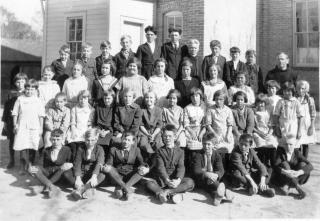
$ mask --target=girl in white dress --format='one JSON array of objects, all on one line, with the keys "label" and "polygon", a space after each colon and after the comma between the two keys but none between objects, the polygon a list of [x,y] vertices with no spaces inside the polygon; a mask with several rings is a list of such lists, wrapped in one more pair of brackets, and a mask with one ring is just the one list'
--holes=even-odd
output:
[{"label": "girl in white dress", "polygon": [[314,99],[308,94],[310,87],[309,83],[307,81],[301,80],[297,82],[296,90],[297,88],[297,98],[301,105],[301,110],[304,116],[301,127],[301,135],[300,142],[302,150],[302,152],[305,158],[309,157],[308,156],[309,148],[308,144],[314,144],[316,139],[315,134],[316,136],[315,129],[315,124],[316,112]]},{"label": "girl in white dress", "polygon": [[12,112],[14,128],[15,135],[14,144],[13,150],[20,151],[20,159],[21,163],[20,174],[24,175],[30,165],[34,163],[35,157],[36,152],[41,145],[42,147],[42,140],[41,138],[43,126],[43,121],[45,113],[44,105],[38,97],[38,91],[37,93],[38,86],[38,82],[33,79],[29,79],[25,85],[25,94],[18,97],[17,101],[16,101]]},{"label": "girl in white dress", "polygon": [[268,97],[266,99],[266,111],[267,109],[272,117],[273,117],[275,108],[277,103],[281,98],[277,93],[280,88],[280,86],[277,81],[273,80],[270,80],[266,82],[266,84],[268,95],[267,93]]}]

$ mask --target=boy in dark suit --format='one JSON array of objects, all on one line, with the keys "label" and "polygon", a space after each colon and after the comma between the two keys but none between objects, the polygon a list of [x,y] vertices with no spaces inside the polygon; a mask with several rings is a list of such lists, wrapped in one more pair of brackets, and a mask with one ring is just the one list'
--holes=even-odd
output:
[{"label": "boy in dark suit", "polygon": [[231,61],[226,62],[226,66],[225,70],[226,70],[225,74],[223,76],[222,80],[224,80],[226,84],[227,88],[235,84],[237,73],[242,72],[247,72],[246,65],[244,62],[240,61],[240,49],[237,47],[233,47],[231,48],[230,49],[230,55],[232,59]]},{"label": "boy in dark suit", "polygon": [[213,205],[218,206],[224,197],[228,200],[232,201],[234,197],[229,190],[225,189],[225,184],[221,181],[224,174],[224,170],[220,153],[216,152],[215,145],[216,140],[214,134],[208,132],[203,138],[203,150],[192,151],[190,157],[191,161],[191,173],[196,185],[204,189],[210,193],[214,200]]},{"label": "boy in dark suit", "polygon": [[274,188],[269,188],[268,183],[271,176],[268,172],[265,166],[259,159],[252,147],[254,141],[252,136],[248,134],[242,134],[239,139],[239,145],[233,149],[230,158],[230,173],[233,184],[239,184],[245,186],[248,190],[250,195],[259,193],[272,198],[275,194]]},{"label": "boy in dark suit", "polygon": [[190,178],[184,177],[185,173],[184,158],[184,151],[178,147],[175,146],[175,141],[176,129],[174,125],[167,124],[163,129],[163,141],[165,145],[162,148],[158,149],[155,158],[155,166],[152,170],[152,176],[153,180],[149,180],[146,184],[146,188],[156,195],[160,202],[164,203],[168,201],[168,199],[172,200],[175,203],[180,203],[183,199],[183,192],[190,191],[194,188],[194,181]]},{"label": "boy in dark suit", "polygon": [[110,53],[111,48],[111,44],[107,39],[106,41],[102,41],[100,45],[101,55],[97,56],[95,59],[96,64],[97,76],[101,76],[101,68],[104,61],[111,60],[113,59],[113,57]]},{"label": "boy in dark suit", "polygon": [[[52,144],[52,146],[43,150],[43,154],[42,156],[43,162],[43,166],[29,166],[29,172],[39,180],[45,187],[43,192],[47,194],[50,197],[57,197],[60,193],[60,189],[54,185],[66,172],[67,171],[71,172],[70,169],[74,166],[71,162],[71,152],[68,146],[63,146],[63,141],[64,133],[61,129],[56,129],[52,131],[50,140]],[[67,176],[64,177],[68,178]]]},{"label": "boy in dark suit", "polygon": [[89,88],[91,91],[92,84],[95,79],[97,79],[97,74],[96,63],[95,59],[91,57],[92,53],[92,45],[89,43],[84,43],[81,48],[81,56],[80,60],[83,66],[83,74],[87,79],[89,83]]},{"label": "boy in dark suit", "polygon": [[288,195],[290,187],[295,188],[299,194],[298,198],[302,199],[306,196],[306,192],[302,189],[301,185],[306,183],[310,177],[310,173],[313,168],[312,164],[307,160],[299,150],[299,148],[294,149],[297,142],[294,135],[286,137],[286,146],[283,147],[279,146],[276,153],[275,170],[281,189],[284,195]]},{"label": "boy in dark suit", "polygon": [[61,91],[63,86],[63,85],[66,79],[72,76],[73,61],[71,60],[70,59],[70,49],[68,45],[62,45],[59,51],[60,58],[52,62],[51,67],[52,65],[55,74],[52,80],[56,80],[60,88]]},{"label": "boy in dark suit", "polygon": [[213,65],[211,64],[216,64],[220,66],[221,70],[221,71],[218,76],[219,79],[224,79],[223,77],[225,73],[226,63],[226,59],[224,56],[220,55],[221,48],[221,44],[220,41],[216,40],[212,40],[210,43],[210,48],[212,52],[212,54],[210,55],[205,56],[205,57],[202,64],[202,75],[203,73],[202,80],[204,81],[209,79],[209,68]]},{"label": "boy in dark suit", "polygon": [[121,148],[115,147],[111,148],[107,158],[106,163],[101,170],[105,173],[109,175],[116,184],[115,192],[115,196],[119,199],[124,196],[127,201],[129,199],[130,195],[133,191],[131,187],[138,182],[142,177],[144,175],[149,172],[149,168],[144,162],[139,148],[134,145],[136,140],[134,133],[128,131],[123,133],[121,141]]},{"label": "boy in dark suit", "polygon": [[170,36],[171,41],[163,44],[161,48],[161,57],[165,59],[166,60],[168,64],[167,69],[167,74],[172,78],[175,80],[178,76],[178,69],[182,58],[187,55],[188,51],[187,46],[182,44],[180,41],[181,37],[182,31],[181,29],[171,28],[170,27],[168,31]]},{"label": "boy in dark suit", "polygon": [[153,71],[153,67],[154,61],[160,57],[161,50],[157,43],[156,44],[157,32],[153,26],[146,26],[145,31],[147,42],[139,46],[136,53],[136,57],[140,60],[142,64],[141,73],[147,80],[152,76]]}]

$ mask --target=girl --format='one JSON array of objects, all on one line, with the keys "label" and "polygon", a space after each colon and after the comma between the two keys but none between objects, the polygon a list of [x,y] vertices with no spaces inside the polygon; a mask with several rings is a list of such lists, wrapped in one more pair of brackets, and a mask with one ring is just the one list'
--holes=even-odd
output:
[{"label": "girl", "polygon": [[44,148],[50,147],[52,144],[50,140],[51,135],[51,131],[55,129],[59,129],[63,131],[63,144],[65,143],[65,139],[66,133],[70,125],[70,110],[66,105],[66,96],[62,91],[55,96],[54,102],[54,106],[47,111],[44,123]]},{"label": "girl", "polygon": [[186,132],[187,144],[187,148],[191,150],[203,149],[202,148],[202,138],[205,132],[205,127],[203,127],[204,123],[204,119],[206,111],[206,107],[202,100],[203,96],[203,95],[202,91],[198,88],[192,88],[191,91],[191,99],[192,103],[188,105],[188,106],[184,108],[184,127]]},{"label": "girl", "polygon": [[232,99],[234,94],[239,91],[243,91],[247,96],[247,100],[248,100],[247,104],[250,105],[254,104],[255,98],[255,96],[253,91],[250,86],[245,85],[246,79],[246,72],[238,72],[236,76],[236,81],[235,85],[231,86],[229,89],[229,97],[230,101],[229,104],[231,105],[233,104]]},{"label": "girl", "polygon": [[220,153],[231,153],[234,146],[234,141],[232,133],[232,129],[234,122],[233,115],[231,109],[224,105],[227,100],[227,94],[222,91],[223,90],[218,90],[214,95],[215,104],[213,108],[209,109],[206,115],[206,120],[207,130],[215,135],[218,140],[217,147]]},{"label": "girl", "polygon": [[143,95],[147,92],[149,91],[149,86],[147,81],[143,76],[139,75],[139,71],[141,67],[141,63],[136,57],[129,59],[127,63],[127,74],[121,78],[115,86],[115,87],[118,91],[118,95],[123,91],[126,89],[131,90],[135,93],[135,103],[141,105],[143,100]]},{"label": "girl", "polygon": [[310,88],[310,86],[308,82],[303,80],[301,80],[297,82],[297,98],[301,105],[301,110],[304,116],[302,123],[301,132],[302,133],[300,141],[301,146],[303,155],[306,159],[308,156],[309,149],[308,145],[311,144],[315,143],[315,124],[316,112],[314,100],[308,93]]},{"label": "girl", "polygon": [[148,82],[150,86],[150,90],[154,91],[158,98],[157,102],[157,106],[162,107],[164,107],[168,105],[168,103],[166,97],[168,93],[171,89],[174,89],[174,82],[172,78],[165,74],[165,70],[167,65],[166,59],[160,58],[154,62],[154,66],[155,74],[151,76]]},{"label": "girl", "polygon": [[276,138],[273,134],[273,123],[272,116],[266,108],[266,96],[262,94],[256,98],[255,107],[256,105],[254,120],[254,124],[255,122],[253,136],[256,146],[256,151],[259,158],[268,168],[274,166],[273,163],[277,146],[278,146],[278,142]]},{"label": "girl", "polygon": [[245,105],[247,102],[247,95],[243,91],[239,91],[234,94],[233,98],[233,102],[237,104],[233,107],[232,111],[235,122],[233,129],[233,132],[237,141],[238,141],[240,136],[244,133],[248,134],[252,134],[254,126],[254,114],[251,108],[250,108]]},{"label": "girl", "polygon": [[267,92],[268,90],[268,96],[266,99],[266,108],[269,112],[273,118],[274,112],[276,105],[281,98],[277,93],[280,88],[279,83],[274,80],[270,80],[266,82]]},{"label": "girl", "polygon": [[250,50],[247,50],[245,54],[246,62],[246,68],[248,73],[247,74],[247,79],[246,77],[247,82],[246,84],[251,87],[255,94],[261,93],[264,91],[263,80],[263,76],[261,68],[256,63],[256,54],[255,50]]},{"label": "girl", "polygon": [[181,64],[182,70],[182,80],[179,80],[175,81],[175,87],[181,94],[181,98],[179,101],[178,105],[182,107],[183,108],[187,106],[187,105],[191,103],[191,101],[190,96],[191,98],[190,92],[191,88],[195,87],[198,88],[200,87],[198,79],[191,77],[192,63],[187,59],[188,60],[184,60]]},{"label": "girl", "polygon": [[45,112],[43,104],[37,96],[38,82],[33,79],[29,79],[25,85],[25,93],[19,97],[15,103],[12,113],[14,130],[15,133],[14,146],[13,145],[14,150],[20,151],[21,168],[19,174],[24,175],[30,165],[34,163],[36,151],[42,145],[41,138],[43,126],[43,119],[45,115]]},{"label": "girl", "polygon": [[76,152],[80,143],[85,141],[85,133],[88,129],[92,127],[94,120],[94,110],[89,103],[90,96],[90,92],[87,90],[81,90],[78,96],[78,104],[71,109],[71,119],[70,128],[67,139],[73,155],[71,156],[75,157]]},{"label": "girl", "polygon": [[115,65],[113,61],[111,60],[105,60],[101,65],[101,75],[99,75],[98,79],[97,79],[93,81],[92,90],[92,95],[93,103],[96,104],[99,100],[103,98],[104,94],[104,92],[114,87],[117,81],[117,80],[114,76],[116,70],[115,69]]},{"label": "girl", "polygon": [[207,106],[208,107],[214,105],[213,97],[215,92],[218,90],[222,90],[226,93],[227,93],[227,89],[225,83],[220,79],[217,77],[221,75],[221,71],[222,71],[219,65],[217,64],[212,64],[209,68],[209,77],[207,81],[202,81],[201,84],[202,87],[204,92],[204,99]]},{"label": "girl", "polygon": [[171,89],[168,94],[167,96],[168,102],[168,107],[164,107],[163,109],[163,113],[162,118],[164,126],[168,124],[174,125],[175,126],[177,130],[176,137],[176,142],[178,146],[182,147],[186,147],[186,139],[183,124],[183,120],[184,116],[183,109],[179,106],[177,104],[178,100],[182,97],[179,91],[175,89]]},{"label": "girl", "polygon": [[80,91],[89,89],[88,88],[88,82],[85,76],[82,74],[83,70],[83,66],[81,62],[82,61],[77,60],[74,64],[72,71],[72,77],[68,78],[65,82],[63,86],[62,92],[66,93],[68,105],[71,108],[77,104],[77,98],[79,94]]},{"label": "girl", "polygon": [[295,93],[295,87],[293,83],[289,82],[285,82],[282,89],[283,97],[277,104],[274,112],[275,118],[275,124],[276,134],[279,138],[279,146],[285,145],[285,140],[286,136],[290,134],[295,136],[298,141],[301,137],[302,120],[304,116],[301,106],[300,102],[294,97]]},{"label": "girl", "polygon": [[43,103],[47,111],[52,105],[53,105],[56,94],[60,92],[60,88],[56,81],[52,79],[54,75],[53,69],[52,66],[48,65],[43,68],[43,69],[41,77],[41,81],[39,81],[39,87],[38,89],[39,93],[39,97]]},{"label": "girl", "polygon": [[144,98],[145,108],[142,109],[142,122],[140,128],[140,139],[139,146],[142,151],[142,154],[148,158],[159,148],[162,146],[161,137],[161,131],[163,123],[162,120],[162,108],[155,106],[156,100],[156,93],[152,91],[145,94]]},{"label": "girl", "polygon": [[114,111],[115,92],[112,90],[108,90],[103,93],[103,98],[99,100],[96,106],[95,110],[96,122],[95,120],[96,125],[99,130],[99,138],[97,143],[101,145],[103,147],[106,154],[109,152],[108,149],[113,133],[114,116],[115,110]]}]

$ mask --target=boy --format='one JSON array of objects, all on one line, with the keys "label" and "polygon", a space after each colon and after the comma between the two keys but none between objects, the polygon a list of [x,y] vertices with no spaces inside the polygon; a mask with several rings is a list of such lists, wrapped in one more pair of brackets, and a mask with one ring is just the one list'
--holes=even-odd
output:
[{"label": "boy", "polygon": [[153,72],[153,65],[154,61],[160,57],[161,50],[157,43],[156,44],[157,32],[153,26],[147,26],[144,31],[145,31],[147,42],[139,46],[136,53],[136,57],[140,60],[142,64],[141,75],[143,75],[147,80],[152,76]]},{"label": "boy", "polygon": [[100,45],[101,55],[97,56],[95,59],[96,64],[97,76],[101,76],[101,68],[104,61],[108,60],[112,60],[113,58],[114,57],[110,54],[111,48],[111,44],[107,39],[106,41],[102,41]]},{"label": "boy", "polygon": [[224,80],[226,84],[227,88],[235,84],[237,73],[242,72],[246,72],[246,66],[244,62],[240,61],[240,49],[237,47],[231,47],[230,50],[230,55],[232,59],[231,61],[226,62],[226,71],[224,75],[223,76],[222,80]]},{"label": "boy", "polygon": [[18,73],[14,78],[14,82],[15,90],[10,91],[10,94],[8,94],[8,98],[5,102],[4,107],[2,118],[3,124],[4,122],[2,133],[3,136],[7,136],[7,137],[9,141],[9,152],[10,160],[8,166],[7,164],[7,169],[10,169],[14,167],[15,163],[15,161],[14,156],[15,152],[13,148],[14,140],[15,133],[14,135],[14,129],[12,113],[13,108],[16,101],[19,96],[22,95],[25,89],[25,85],[28,79],[27,75],[24,73]]},{"label": "boy", "polygon": [[181,37],[182,31],[181,29],[173,28],[169,28],[168,32],[170,37],[170,42],[164,43],[161,48],[161,57],[165,59],[168,63],[167,72],[168,75],[175,80],[178,76],[178,69],[182,58],[187,55],[188,51],[187,46],[182,44],[180,41]]},{"label": "boy", "polygon": [[230,159],[231,173],[230,173],[233,184],[237,184],[244,185],[248,189],[249,195],[251,195],[259,193],[268,197],[274,197],[275,193],[274,189],[268,187],[268,183],[270,179],[271,175],[270,171],[267,171],[266,167],[262,163],[257,156],[252,146],[254,141],[252,136],[248,134],[242,134],[239,139],[239,145],[235,147],[231,154]]},{"label": "boy", "polygon": [[215,144],[216,140],[214,134],[209,133],[204,136],[202,141],[203,143],[203,150],[197,151],[192,151],[190,157],[191,161],[191,170],[192,176],[196,184],[204,189],[210,193],[214,200],[213,203],[216,206],[218,206],[223,198],[224,196],[228,200],[232,201],[234,197],[232,195],[230,191],[225,188],[225,184],[221,181],[224,174],[224,170],[222,160],[220,155],[215,148]]},{"label": "boy", "polygon": [[165,145],[157,151],[155,158],[155,166],[152,171],[152,176],[155,180],[149,180],[146,184],[146,188],[155,194],[161,203],[167,202],[169,198],[174,203],[180,203],[183,199],[183,192],[190,191],[194,188],[194,181],[190,178],[184,177],[185,173],[184,158],[184,151],[178,147],[175,146],[176,129],[174,125],[168,124],[163,129],[163,141]]},{"label": "boy", "polygon": [[286,138],[286,146],[279,146],[276,153],[275,170],[280,186],[281,184],[281,189],[284,195],[288,195],[290,187],[294,188],[299,192],[298,198],[302,199],[306,196],[306,192],[302,189],[301,185],[306,183],[310,177],[310,173],[313,169],[312,165],[302,154],[299,149],[295,147],[297,141],[294,135],[288,135]]},{"label": "boy", "polygon": [[56,80],[61,90],[65,81],[68,77],[72,76],[73,61],[71,60],[70,59],[70,49],[68,45],[62,45],[59,51],[60,58],[52,62],[51,67],[52,65],[55,74],[52,80]]},{"label": "boy", "polygon": [[[30,166],[29,171],[32,175],[36,177],[45,187],[43,192],[49,196],[49,198],[58,196],[60,194],[60,190],[57,186],[53,185],[60,179],[62,175],[65,175],[67,171],[72,173],[70,169],[74,166],[71,162],[71,152],[69,147],[63,145],[64,135],[63,131],[59,129],[56,129],[52,131],[50,140],[52,144],[52,146],[48,148],[44,149],[42,157],[43,159],[43,166]],[[65,176],[67,179],[69,177]]]},{"label": "boy", "polygon": [[81,57],[80,59],[82,63],[83,67],[83,74],[87,79],[89,83],[89,88],[91,88],[92,83],[94,79],[97,79],[97,74],[96,63],[94,58],[91,58],[92,50],[92,45],[89,43],[84,43],[81,48]]},{"label": "boy", "polygon": [[133,58],[135,55],[133,51],[131,49],[132,43],[132,39],[130,35],[123,35],[120,40],[121,50],[120,52],[115,55],[113,59],[116,65],[116,72],[115,77],[118,79],[122,78],[121,77],[126,75],[126,65],[128,60]]},{"label": "boy", "polygon": [[255,94],[261,93],[265,92],[263,82],[263,76],[262,71],[259,65],[256,64],[256,54],[255,50],[250,50],[247,50],[245,54],[246,60],[246,65],[247,73],[246,80],[246,84],[252,88]]},{"label": "boy", "polygon": [[121,141],[121,148],[113,147],[111,148],[107,158],[106,163],[101,169],[101,171],[108,174],[113,180],[117,185],[115,189],[115,196],[119,199],[123,197],[128,200],[133,191],[131,187],[138,182],[144,174],[148,173],[149,169],[144,162],[139,148],[134,145],[136,141],[135,136],[133,132],[128,131],[123,133]]},{"label": "boy", "polygon": [[220,66],[221,72],[218,76],[219,79],[224,79],[223,77],[225,73],[226,58],[224,56],[220,55],[221,49],[221,45],[220,41],[216,40],[212,40],[210,43],[210,48],[212,52],[212,54],[210,55],[205,56],[205,57],[202,64],[202,70],[203,78],[202,76],[203,81],[205,81],[209,79],[209,68],[213,65],[211,64],[216,64]]}]

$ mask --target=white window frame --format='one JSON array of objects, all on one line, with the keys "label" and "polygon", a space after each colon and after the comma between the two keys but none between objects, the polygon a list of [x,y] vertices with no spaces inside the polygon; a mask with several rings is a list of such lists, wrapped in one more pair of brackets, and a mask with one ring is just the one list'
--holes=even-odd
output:
[{"label": "white window frame", "polygon": [[168,21],[168,17],[173,17],[174,19],[174,27],[176,27],[176,25],[175,21],[177,17],[181,17],[181,29],[183,32],[183,13],[180,11],[171,11],[166,13],[165,13],[163,17],[164,24],[163,37],[164,41],[165,41],[169,39],[169,31],[168,33],[169,26]]},{"label": "white window frame", "polygon": [[[311,32],[308,30],[306,32],[297,32],[297,20],[296,13],[297,7],[296,9],[296,4],[301,2],[302,3],[307,3],[307,15],[306,13],[307,18],[306,23],[308,29],[308,26],[309,21],[308,16],[308,3],[313,2],[317,2],[318,4],[318,24],[320,27],[320,4],[318,0],[293,0],[293,63],[295,67],[319,67],[319,62],[313,63],[298,63],[297,60],[297,34],[299,33],[300,34],[306,33],[304,34],[313,33],[317,33],[317,32]],[[318,62],[319,60],[320,55],[320,51],[319,49],[318,58]],[[318,34],[320,34],[319,29],[318,31]],[[309,39],[307,42],[309,43]]]},{"label": "white window frame", "polygon": [[[69,45],[70,41],[69,40],[69,27],[68,23],[69,19],[76,19],[81,18],[82,20],[82,38],[81,43],[82,45],[85,41],[86,43],[86,27],[87,15],[86,11],[79,11],[75,12],[69,12],[65,14],[65,39],[67,44]],[[79,42],[81,41],[77,41],[75,42]]]}]

